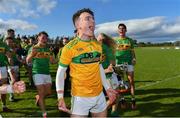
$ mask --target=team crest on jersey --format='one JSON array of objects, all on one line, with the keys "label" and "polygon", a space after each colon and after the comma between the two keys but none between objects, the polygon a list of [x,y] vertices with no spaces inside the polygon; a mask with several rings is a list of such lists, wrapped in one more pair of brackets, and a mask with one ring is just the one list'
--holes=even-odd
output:
[{"label": "team crest on jersey", "polygon": [[119,50],[125,50],[130,49],[130,46],[132,45],[124,44],[122,45],[118,45],[117,48]]},{"label": "team crest on jersey", "polygon": [[90,52],[91,53],[85,53],[83,58],[80,59],[80,62],[84,64],[91,63],[99,62],[100,60],[100,54],[98,54],[94,55],[94,54]]},{"label": "team crest on jersey", "polygon": [[50,55],[50,53],[48,52],[38,52],[35,57],[36,58],[48,58]]},{"label": "team crest on jersey", "polygon": [[83,58],[81,59],[81,63],[85,63],[84,64],[88,63],[92,63],[99,62],[100,61],[100,57],[96,57],[94,58]]},{"label": "team crest on jersey", "polygon": [[77,51],[81,52],[81,51],[85,50],[82,48],[78,48]]}]

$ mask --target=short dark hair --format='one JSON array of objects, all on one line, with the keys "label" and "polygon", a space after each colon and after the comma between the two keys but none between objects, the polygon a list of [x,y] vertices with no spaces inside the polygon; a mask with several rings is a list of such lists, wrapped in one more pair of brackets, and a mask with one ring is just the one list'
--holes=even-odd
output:
[{"label": "short dark hair", "polygon": [[11,32],[15,32],[14,29],[8,29],[7,31],[8,33]]},{"label": "short dark hair", "polygon": [[74,31],[75,35],[77,33],[77,29],[75,29]]},{"label": "short dark hair", "polygon": [[22,39],[27,40],[28,38],[26,36],[22,36]]},{"label": "short dark hair", "polygon": [[35,41],[35,37],[34,36],[32,36],[30,37],[28,38],[31,39],[34,41]]},{"label": "short dark hair", "polygon": [[64,37],[62,38],[68,40],[70,38],[66,37]]},{"label": "short dark hair", "polygon": [[84,8],[79,10],[75,13],[74,14],[72,18],[74,26],[75,24],[75,22],[79,17],[82,13],[86,12],[90,14],[94,17],[94,15],[93,11],[92,11],[88,8]]},{"label": "short dark hair", "polygon": [[125,24],[121,23],[118,25],[118,29],[121,25],[122,26],[127,30],[127,28]]},{"label": "short dark hair", "polygon": [[38,33],[38,37],[39,36],[43,34],[47,36],[48,38],[49,35],[44,31],[42,31]]}]

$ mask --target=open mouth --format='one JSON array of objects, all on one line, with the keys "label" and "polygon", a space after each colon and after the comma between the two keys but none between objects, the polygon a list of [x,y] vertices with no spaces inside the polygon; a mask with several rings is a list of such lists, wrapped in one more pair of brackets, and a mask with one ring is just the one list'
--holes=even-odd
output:
[{"label": "open mouth", "polygon": [[89,29],[92,31],[94,31],[94,26],[89,26]]},{"label": "open mouth", "polygon": [[121,33],[121,35],[125,33],[123,32],[119,32],[120,35]]}]

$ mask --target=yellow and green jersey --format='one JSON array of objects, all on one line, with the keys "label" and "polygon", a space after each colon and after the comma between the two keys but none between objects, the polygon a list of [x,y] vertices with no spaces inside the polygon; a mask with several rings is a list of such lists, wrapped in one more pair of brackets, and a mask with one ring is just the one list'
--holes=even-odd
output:
[{"label": "yellow and green jersey", "polygon": [[127,37],[125,38],[116,38],[115,41],[117,45],[116,50],[116,64],[120,64],[127,63],[131,65],[132,64],[133,54],[132,56],[132,51],[134,48],[134,44],[132,39]]},{"label": "yellow and green jersey", "polygon": [[21,46],[23,49],[27,49],[25,48],[29,45],[27,43],[23,42],[21,42]]},{"label": "yellow and green jersey", "polygon": [[9,49],[8,44],[7,46],[4,42],[0,41],[0,67],[9,65],[8,60],[6,54],[7,51],[10,51],[10,47]]},{"label": "yellow and green jersey", "polygon": [[100,67],[99,65],[102,52],[102,48],[101,46],[96,40],[84,41],[77,37],[64,46],[61,53],[59,65],[65,67],[69,66],[70,68],[70,72],[72,88],[72,95],[74,96],[91,97],[99,95],[102,91],[102,83],[100,73]]},{"label": "yellow and green jersey", "polygon": [[32,58],[32,63],[33,65],[32,70],[33,74],[47,74],[47,76],[50,72],[49,71],[49,67],[50,57],[52,54],[49,49],[50,48],[44,47],[40,47],[36,45],[32,47],[29,49],[28,55],[32,50],[32,48],[35,48],[37,52],[37,55],[36,53],[35,57]]}]

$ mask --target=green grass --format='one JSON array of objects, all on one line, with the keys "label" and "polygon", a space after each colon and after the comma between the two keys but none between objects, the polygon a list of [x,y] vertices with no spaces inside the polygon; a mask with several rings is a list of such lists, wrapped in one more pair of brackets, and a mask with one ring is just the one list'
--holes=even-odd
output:
[{"label": "green grass", "polygon": [[[180,105],[180,50],[168,49],[163,50],[159,48],[152,48],[146,47],[148,48],[136,48],[137,63],[135,67],[135,79],[137,106],[138,106],[137,110],[132,110],[128,108],[124,110],[122,109],[119,110],[119,115],[122,117],[163,117],[167,116],[172,117],[180,117],[179,107]],[[14,110],[10,113],[4,113],[0,111],[1,116],[14,117],[31,117],[41,116],[41,113],[39,107],[35,106],[35,101],[34,97],[36,93],[36,88],[30,88],[27,83],[27,91],[20,95],[15,95],[17,101],[12,103],[7,100],[8,107]],[[53,85],[53,95],[46,99],[46,105],[48,113],[48,116],[57,117],[67,116],[69,115],[57,110],[57,100],[54,83]],[[55,65],[50,68],[52,69],[51,73],[54,81],[56,72],[56,67]],[[27,78],[24,74],[24,70],[22,67],[21,71],[22,79],[28,82]],[[70,95],[66,93],[66,102],[70,107]],[[129,100],[130,96],[128,94],[125,99]]]}]

